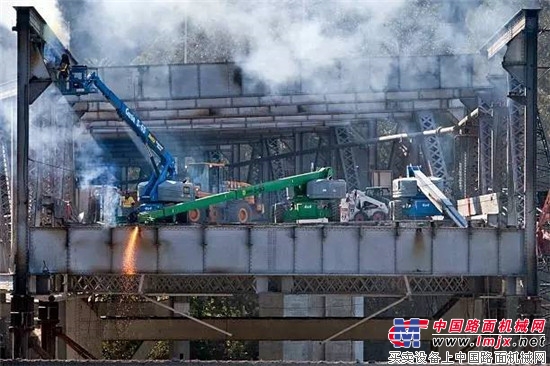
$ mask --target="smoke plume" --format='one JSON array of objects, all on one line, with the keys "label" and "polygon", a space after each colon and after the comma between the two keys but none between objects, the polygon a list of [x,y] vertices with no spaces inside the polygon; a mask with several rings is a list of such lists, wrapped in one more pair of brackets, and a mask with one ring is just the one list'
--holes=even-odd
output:
[{"label": "smoke plume", "polygon": [[[87,57],[99,61],[109,59],[111,64],[146,63],[150,64],[188,62],[236,61],[247,74],[276,89],[303,78],[312,84],[313,91],[323,92],[336,76],[333,71],[339,61],[345,60],[347,80],[342,81],[351,85],[364,70],[364,64],[351,62],[359,58],[395,55],[429,55],[477,52],[484,42],[518,10],[532,0],[468,0],[456,1],[436,0],[344,1],[298,0],[252,2],[247,0],[171,1],[150,1],[146,3],[135,1],[82,0],[80,4],[87,9],[87,17],[77,16],[71,24],[73,45]],[[62,1],[62,8],[74,15],[79,13],[75,2]],[[384,82],[390,71],[381,64],[377,78]]]}]

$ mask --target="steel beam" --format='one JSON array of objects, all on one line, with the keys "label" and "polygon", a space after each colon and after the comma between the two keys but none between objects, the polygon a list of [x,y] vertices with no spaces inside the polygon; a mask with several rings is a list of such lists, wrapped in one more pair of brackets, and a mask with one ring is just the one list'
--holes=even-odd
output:
[{"label": "steel beam", "polygon": [[[397,225],[391,222],[381,223],[374,227],[367,225],[327,225],[319,226],[254,224],[250,225],[229,225],[140,227],[140,234],[135,253],[135,273],[160,273],[168,275],[224,273],[228,275],[287,275],[352,276],[405,275],[422,274],[428,276],[513,276],[525,273],[523,249],[523,231],[513,228],[477,228],[463,229],[446,226],[437,226],[424,222],[402,222]],[[68,228],[31,228],[30,270],[32,274],[41,275],[45,264],[51,273],[108,274],[123,274],[125,244],[132,232],[132,227],[119,227],[108,230],[96,227],[72,227]],[[498,259],[493,263],[486,263],[487,254]],[[448,251],[454,252],[452,258],[447,255]]]},{"label": "steel beam", "polygon": [[[423,141],[425,154],[429,163],[430,173],[433,176],[443,178],[447,185],[450,182],[444,155],[441,146],[439,139],[436,135],[428,135]],[[432,131],[437,130],[437,127],[433,113],[428,111],[417,112],[418,121],[422,131]]]},{"label": "steel beam", "polygon": [[16,160],[12,167],[12,186],[17,188],[12,191],[13,212],[12,246],[14,246],[15,269],[12,309],[11,325],[14,331],[12,354],[14,358],[28,358],[29,334],[33,327],[33,299],[28,294],[28,247],[29,243],[28,232],[29,200],[29,107],[32,102],[37,99],[51,82],[52,76],[55,71],[45,65],[44,48],[48,47],[51,54],[57,54],[59,59],[62,53],[70,54],[56,37],[44,20],[33,7],[15,7],[17,15],[16,25],[14,29],[17,33],[17,121],[16,128],[12,128],[12,159]]},{"label": "steel beam", "polygon": [[493,190],[493,175],[492,175],[494,159],[493,152],[493,111],[491,106],[488,101],[480,97],[478,100],[478,108],[480,111],[478,118],[479,130],[479,151],[478,155],[479,161],[479,182],[480,194],[486,194]]},{"label": "steel beam", "polygon": [[[231,337],[227,336],[188,319],[169,318],[159,319],[107,319],[100,322],[103,327],[103,340],[230,340],[265,341],[321,341],[343,329],[357,323],[357,318],[288,318],[218,318],[200,319],[211,325],[231,333]],[[335,338],[334,341],[351,340],[372,340],[387,341],[389,329],[393,326],[393,319],[372,319]],[[431,332],[421,332],[422,340],[431,340]]]},{"label": "steel beam", "polygon": [[[374,138],[362,139],[359,141],[330,145],[322,148],[322,150],[334,150],[352,147],[361,147],[369,145],[396,141],[398,142],[404,139],[410,139],[416,137],[423,137],[456,132],[478,115],[478,109],[475,109],[474,111],[453,126],[418,132],[393,134]],[[312,148],[290,153],[279,154],[276,158],[286,158],[293,157],[297,154],[303,155],[317,153],[320,148]],[[236,167],[249,165],[252,162],[263,162],[272,160],[276,157],[268,157],[270,156],[256,159],[230,164],[231,167]]]},{"label": "steel beam", "polygon": [[527,283],[526,288],[527,296],[534,296],[538,295],[537,276],[536,238],[536,176],[537,172],[536,167],[536,135],[537,103],[538,89],[537,91],[538,66],[537,62],[539,25],[538,24],[539,10],[525,10],[526,21],[525,30],[525,75],[526,97],[525,126],[525,139],[524,143],[525,149],[525,170],[524,175],[525,197],[525,245],[527,264]]},{"label": "steel beam", "polygon": [[9,139],[0,132],[0,273],[6,273],[13,269],[10,264],[11,260],[11,202],[10,171],[8,151],[9,147]]},{"label": "steel beam", "polygon": [[[342,147],[339,151],[341,161],[348,190],[352,190],[361,188],[359,180],[358,168],[354,151],[353,151],[352,147]],[[356,141],[355,134],[357,133],[351,126],[335,127],[336,140],[338,145],[343,146],[352,143]]]},{"label": "steel beam", "polygon": [[28,358],[29,336],[33,326],[33,317],[32,299],[28,295],[28,284],[27,280],[28,268],[28,185],[29,129],[30,84],[31,40],[31,8],[17,8],[17,62],[18,74],[17,81],[17,121],[16,128],[12,128],[12,146],[13,151],[12,157],[15,161],[12,177],[12,186],[16,189],[13,193],[13,218],[12,242],[14,246],[15,268],[11,324],[14,330],[12,352],[13,358]]}]

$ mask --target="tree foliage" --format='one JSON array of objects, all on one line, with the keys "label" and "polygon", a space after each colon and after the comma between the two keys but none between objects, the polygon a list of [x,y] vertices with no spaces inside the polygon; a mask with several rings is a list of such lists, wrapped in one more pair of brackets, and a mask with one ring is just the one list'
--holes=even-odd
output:
[{"label": "tree foliage", "polygon": [[[196,297],[191,299],[191,312],[193,316],[200,317],[253,317],[258,316],[258,304],[255,296],[234,296],[230,297]],[[191,359],[210,360],[254,360],[258,358],[258,342],[246,341],[231,341],[194,341],[190,343],[190,347]]]}]

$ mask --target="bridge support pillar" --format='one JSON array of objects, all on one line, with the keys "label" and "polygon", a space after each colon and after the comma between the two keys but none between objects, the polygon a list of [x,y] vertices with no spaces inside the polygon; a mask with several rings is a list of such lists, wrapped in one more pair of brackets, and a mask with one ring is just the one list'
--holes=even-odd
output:
[{"label": "bridge support pillar", "polygon": [[[260,317],[282,316],[287,317],[340,317],[363,316],[363,299],[347,295],[318,296],[314,295],[286,295],[282,293],[263,293],[259,294]],[[309,341],[289,341],[273,342],[259,341],[259,359],[264,360],[305,361],[363,361],[363,342],[343,341],[332,341],[325,344]]]},{"label": "bridge support pillar", "polygon": [[[185,340],[171,341],[169,349],[171,359],[184,360],[190,360],[190,345],[189,341]],[[176,297],[173,299],[173,303],[172,307],[176,310],[183,313],[189,313],[190,305],[186,297]],[[181,317],[180,315],[174,314],[174,317]]]},{"label": "bridge support pillar", "polygon": [[[66,335],[98,359],[102,359],[102,332],[103,328],[100,323],[100,319],[87,302],[81,298],[68,298],[65,303],[65,329],[61,329]],[[67,346],[66,353],[67,359],[77,360],[82,358],[78,353],[71,348]]]}]

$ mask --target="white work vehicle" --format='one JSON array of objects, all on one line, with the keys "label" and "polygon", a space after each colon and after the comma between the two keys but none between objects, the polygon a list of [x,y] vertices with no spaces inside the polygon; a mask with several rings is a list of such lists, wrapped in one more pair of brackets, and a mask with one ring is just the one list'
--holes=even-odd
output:
[{"label": "white work vehicle", "polygon": [[387,219],[389,214],[388,200],[385,196],[390,194],[389,189],[381,187],[369,187],[364,191],[354,190],[347,194],[347,196],[341,200],[341,222],[358,221],[383,221]]}]

